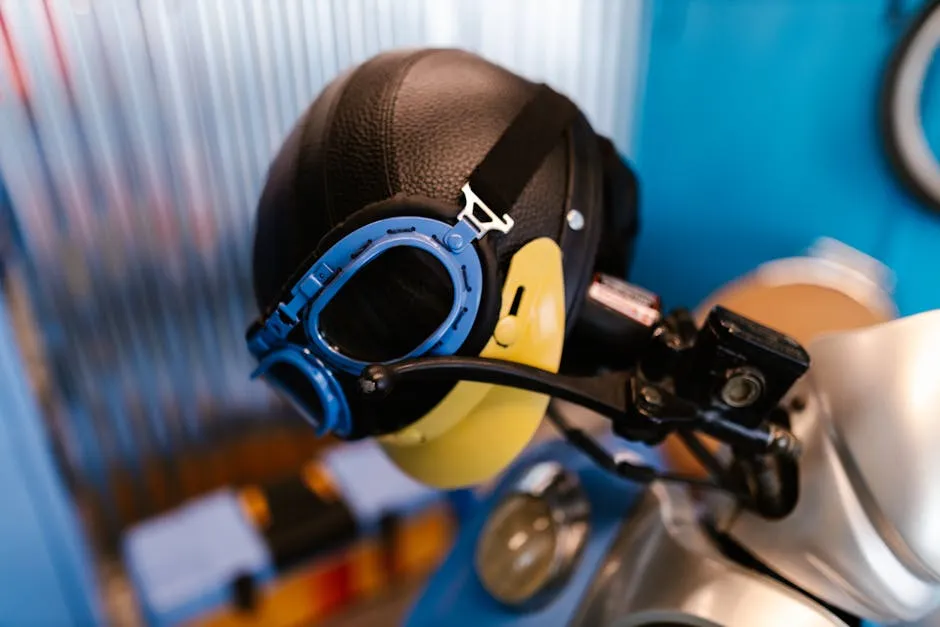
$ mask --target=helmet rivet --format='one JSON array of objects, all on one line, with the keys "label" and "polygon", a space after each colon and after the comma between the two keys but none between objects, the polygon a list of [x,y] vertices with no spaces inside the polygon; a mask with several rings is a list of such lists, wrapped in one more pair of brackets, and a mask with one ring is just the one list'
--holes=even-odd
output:
[{"label": "helmet rivet", "polygon": [[445,246],[449,249],[454,252],[458,251],[463,247],[464,243],[463,237],[458,233],[451,232],[445,236],[444,241]]},{"label": "helmet rivet", "polygon": [[570,229],[576,231],[580,231],[584,226],[585,222],[583,214],[579,210],[573,209],[568,212],[566,217],[567,223]]}]

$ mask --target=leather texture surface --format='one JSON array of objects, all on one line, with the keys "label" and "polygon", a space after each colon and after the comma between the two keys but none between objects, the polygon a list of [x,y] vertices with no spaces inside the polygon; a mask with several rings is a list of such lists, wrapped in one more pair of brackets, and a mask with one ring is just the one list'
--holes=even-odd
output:
[{"label": "leather texture surface", "polygon": [[[254,285],[259,308],[268,308],[286,282],[328,233],[365,207],[399,194],[423,196],[447,204],[455,218],[461,206],[460,187],[534,93],[536,85],[471,53],[447,49],[383,52],[331,83],[305,113],[275,159],[259,205],[254,254]],[[592,270],[604,219],[604,168],[599,141],[585,118],[580,115],[529,183],[511,212],[515,225],[508,235],[492,233],[486,237],[494,252],[500,281],[515,251],[534,238],[548,237],[561,244],[565,260],[566,301],[569,323],[573,321]],[[418,338],[430,329],[415,328],[417,322],[444,318],[451,294],[425,256],[394,255],[394,263],[372,262],[380,266],[335,308],[335,336],[352,345],[392,341],[392,335]],[[425,388],[403,407],[405,423],[417,418],[447,392],[444,386],[433,395]],[[495,320],[480,315],[461,353],[477,354],[492,331]],[[586,218],[584,227],[573,232],[564,217],[574,207]]]},{"label": "leather texture surface", "polygon": [[[416,194],[451,203],[457,215],[460,186],[531,96],[534,84],[463,50],[429,50],[384,52],[329,85],[302,118],[273,163],[259,208],[255,253],[255,285],[259,308],[267,306],[287,279],[327,232],[359,209],[398,193]],[[559,242],[565,226],[564,217],[570,201],[568,193],[574,179],[587,180],[588,196],[579,210],[587,217],[600,213],[600,161],[593,132],[586,120],[580,118],[568,143],[562,141],[527,187],[512,212],[516,225],[511,233],[496,243],[498,261],[503,269],[518,248],[535,237],[547,236]],[[586,162],[575,173],[569,172],[573,141]]]}]

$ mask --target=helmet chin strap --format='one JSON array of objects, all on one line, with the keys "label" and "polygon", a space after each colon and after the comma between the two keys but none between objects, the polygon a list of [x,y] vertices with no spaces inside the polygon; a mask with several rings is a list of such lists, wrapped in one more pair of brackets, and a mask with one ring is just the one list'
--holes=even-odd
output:
[{"label": "helmet chin strap", "polygon": [[534,95],[520,111],[506,130],[468,178],[468,183],[475,193],[486,200],[489,207],[497,214],[504,214],[509,212],[545,159],[558,144],[559,137],[566,131],[579,113],[576,105],[544,84],[539,84]]}]

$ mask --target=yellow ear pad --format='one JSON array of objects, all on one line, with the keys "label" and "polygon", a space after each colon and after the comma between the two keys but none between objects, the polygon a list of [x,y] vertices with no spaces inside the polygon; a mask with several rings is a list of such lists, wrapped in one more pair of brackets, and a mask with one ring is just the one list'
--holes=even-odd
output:
[{"label": "yellow ear pad", "polygon": [[[530,441],[545,414],[550,398],[545,395],[506,387],[461,381],[432,411],[406,429],[379,439],[380,444],[396,465],[419,482],[438,488],[449,489],[478,484],[491,478],[507,466]],[[556,372],[560,363],[565,333],[565,298],[561,249],[552,239],[540,238],[525,245],[512,258],[502,293],[500,318],[489,341],[479,356],[516,362]]]}]

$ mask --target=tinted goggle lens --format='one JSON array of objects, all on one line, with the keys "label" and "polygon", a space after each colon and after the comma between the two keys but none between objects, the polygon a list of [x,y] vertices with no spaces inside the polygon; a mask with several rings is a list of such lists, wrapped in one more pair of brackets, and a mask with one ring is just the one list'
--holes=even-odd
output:
[{"label": "tinted goggle lens", "polygon": [[262,377],[282,398],[293,406],[310,422],[317,428],[323,423],[324,409],[318,391],[297,367],[289,363],[281,363],[273,364]]},{"label": "tinted goggle lens", "polygon": [[328,432],[335,432],[339,435],[347,435],[349,428],[349,410],[341,388],[331,373],[317,360],[304,351],[291,348],[281,351],[263,360],[256,373],[276,391],[278,395],[292,406],[309,422],[313,425],[320,436]]},{"label": "tinted goggle lens", "polygon": [[318,326],[321,334],[335,350],[352,359],[368,363],[394,361],[410,354],[436,332],[445,321],[454,304],[455,290],[450,274],[438,258],[420,249],[409,247],[397,247],[388,250],[360,269],[331,299],[319,314]]}]

